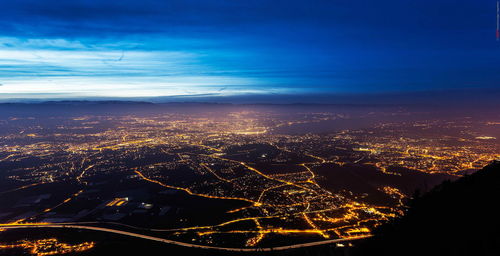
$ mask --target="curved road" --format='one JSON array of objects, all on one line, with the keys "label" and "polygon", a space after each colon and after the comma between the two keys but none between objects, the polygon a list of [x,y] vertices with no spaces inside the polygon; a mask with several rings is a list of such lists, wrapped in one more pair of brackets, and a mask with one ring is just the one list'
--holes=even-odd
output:
[{"label": "curved road", "polygon": [[293,249],[340,242],[356,240],[366,238],[371,236],[362,236],[350,238],[345,238],[329,240],[284,246],[265,248],[231,248],[191,244],[157,237],[135,233],[131,232],[99,227],[68,224],[28,224],[14,225],[11,224],[7,225],[0,225],[0,229],[8,229],[31,228],[62,228],[83,229],[88,230],[105,232],[118,234],[133,237],[154,241],[187,247],[205,249],[210,249],[227,251],[238,252],[248,252],[271,251],[275,251]]}]

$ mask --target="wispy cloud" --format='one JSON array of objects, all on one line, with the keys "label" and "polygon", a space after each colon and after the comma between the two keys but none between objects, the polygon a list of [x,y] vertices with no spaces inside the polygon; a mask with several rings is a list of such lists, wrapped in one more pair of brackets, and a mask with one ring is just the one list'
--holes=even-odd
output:
[{"label": "wispy cloud", "polygon": [[3,13],[0,18],[0,97],[4,98],[22,94],[38,97],[43,94],[83,96],[93,95],[138,96],[155,96],[197,94],[291,93],[295,92],[334,93],[338,92],[411,91],[454,88],[489,87],[498,86],[500,58],[498,44],[491,39],[491,31],[485,28],[495,16],[485,1],[462,1],[457,5],[454,0],[432,1],[389,0],[381,1],[360,0],[355,3],[333,0],[304,1],[300,0],[277,1],[173,0],[169,1],[143,0],[100,1],[96,0],[17,0],[2,2]]},{"label": "wispy cloud", "polygon": [[23,40],[7,38],[0,49],[0,78],[5,84],[0,93],[5,97],[17,93],[22,93],[35,95],[39,93],[65,93],[69,95],[133,97],[142,96],[161,96],[191,93],[212,93],[231,85],[232,89],[224,93],[232,93],[246,92],[250,88],[244,88],[258,83],[255,78],[247,78],[239,76],[221,75],[209,64],[203,62],[203,54],[192,51],[166,50],[119,49],[119,45],[87,45],[78,41],[70,41],[63,39],[33,39]]}]

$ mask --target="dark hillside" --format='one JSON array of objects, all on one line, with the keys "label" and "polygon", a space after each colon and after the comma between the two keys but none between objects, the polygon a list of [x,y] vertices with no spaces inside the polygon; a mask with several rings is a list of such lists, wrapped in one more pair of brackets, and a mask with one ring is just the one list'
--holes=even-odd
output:
[{"label": "dark hillside", "polygon": [[354,255],[477,255],[500,255],[500,161],[495,161],[474,174],[461,178],[453,182],[445,182],[422,196],[417,196],[412,201],[406,214],[402,217],[380,227],[373,238],[358,244]]}]

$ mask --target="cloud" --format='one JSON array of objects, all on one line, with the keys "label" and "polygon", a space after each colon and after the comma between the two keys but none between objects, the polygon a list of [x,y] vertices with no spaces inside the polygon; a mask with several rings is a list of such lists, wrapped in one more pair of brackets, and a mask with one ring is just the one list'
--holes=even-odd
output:
[{"label": "cloud", "polygon": [[192,93],[286,92],[306,90],[317,92],[342,92],[412,90],[434,88],[494,86],[500,75],[496,69],[500,63],[500,53],[495,42],[489,43],[491,33],[482,28],[490,22],[489,6],[479,1],[451,0],[435,1],[421,1],[401,0],[376,1],[362,0],[355,3],[338,0],[319,0],[315,1],[287,0],[268,1],[184,0],[159,1],[153,0],[133,0],[111,1],[85,0],[62,1],[56,0],[15,0],[2,2],[2,8],[6,10],[0,17],[0,80],[6,82],[1,91],[35,93],[46,91],[81,95],[102,94],[133,95],[166,95]]},{"label": "cloud", "polygon": [[[239,34],[262,32],[273,34],[284,30],[293,31],[302,26],[332,33],[337,31],[362,33],[365,37],[370,34],[372,42],[378,34],[386,37],[411,36],[417,34],[430,34],[443,38],[455,34],[458,28],[462,31],[482,29],[489,21],[490,6],[482,2],[462,0],[421,1],[399,0],[374,1],[370,0],[360,0],[355,3],[339,0],[318,0],[314,1],[292,0],[284,0],[268,1],[264,0],[244,1],[204,0],[172,0],[168,1],[146,0],[139,1],[133,0],[110,1],[86,0],[61,1],[57,0],[18,0],[2,2],[2,7],[4,11],[0,17],[0,33],[5,35],[47,37],[118,36],[133,34],[167,34],[171,36],[195,33],[199,35],[208,34],[218,34],[229,31]],[[268,27],[279,27],[278,31],[272,29],[268,31]]]}]

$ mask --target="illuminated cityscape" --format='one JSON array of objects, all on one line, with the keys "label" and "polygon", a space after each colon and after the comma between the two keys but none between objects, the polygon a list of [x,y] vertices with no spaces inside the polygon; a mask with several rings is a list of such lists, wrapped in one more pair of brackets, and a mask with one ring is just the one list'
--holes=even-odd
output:
[{"label": "illuminated cityscape", "polygon": [[283,256],[468,256],[497,255],[500,250],[499,224],[495,203],[500,193],[500,121],[500,0],[481,1],[321,0],[140,0],[0,0],[3,12],[0,16],[0,256],[47,255],[106,256],[110,255]]},{"label": "illuminated cityscape", "polygon": [[[20,228],[66,227],[116,233],[187,246],[241,250],[289,246],[333,240],[346,241],[370,236],[373,228],[404,212],[406,202],[417,189],[425,190],[445,180],[457,178],[473,171],[500,157],[500,145],[497,140],[500,122],[467,117],[444,119],[431,118],[400,122],[387,120],[386,115],[413,115],[406,111],[351,114],[337,111],[323,112],[305,110],[301,112],[286,112],[270,107],[228,107],[216,108],[206,107],[187,111],[183,109],[161,113],[123,114],[95,114],[40,117],[26,116],[1,119],[3,129],[0,135],[0,162],[2,183],[0,216],[2,232]],[[90,249],[96,243],[90,239],[74,246],[48,239],[5,244],[0,249],[15,247],[28,248],[34,255],[49,255],[53,250],[59,253]],[[376,122],[353,129],[330,129],[331,125],[365,119],[374,114]],[[329,129],[315,132],[316,126]]]},{"label": "illuminated cityscape", "polygon": [[63,243],[58,242],[58,240],[53,238],[48,238],[50,239],[45,239],[33,241],[23,241],[19,243],[15,244],[9,244],[5,245],[0,243],[0,249],[10,249],[21,248],[26,250],[33,255],[42,256],[49,255],[62,254],[75,253],[85,251],[92,248],[95,244],[92,242],[87,242],[80,244],[74,245],[70,245]]}]

